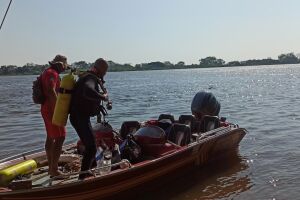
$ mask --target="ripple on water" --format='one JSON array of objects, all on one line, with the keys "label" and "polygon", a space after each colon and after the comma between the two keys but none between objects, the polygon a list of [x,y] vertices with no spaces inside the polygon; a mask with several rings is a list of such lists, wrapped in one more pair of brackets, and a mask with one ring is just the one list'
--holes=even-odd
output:
[{"label": "ripple on water", "polygon": [[[107,84],[113,103],[113,109],[107,118],[114,127],[120,127],[122,121],[129,120],[146,120],[150,118],[157,118],[160,113],[173,113],[177,119],[180,114],[190,114],[190,103],[195,93],[200,90],[206,90],[214,93],[221,103],[221,115],[226,117],[230,121],[248,129],[249,133],[240,144],[240,150],[234,161],[226,160],[217,164],[191,172],[183,177],[179,177],[156,192],[150,192],[145,199],[170,199],[174,200],[219,199],[299,199],[300,172],[300,136],[299,132],[300,108],[299,104],[300,94],[298,87],[300,83],[300,66],[269,66],[202,69],[163,71],[108,73]],[[45,132],[43,122],[39,112],[40,108],[32,103],[31,96],[31,85],[36,76],[20,76],[18,77],[0,77],[0,94],[6,94],[0,96],[0,159],[17,153],[43,147],[45,138]],[[67,141],[73,141],[78,138],[72,127],[68,125]]]}]

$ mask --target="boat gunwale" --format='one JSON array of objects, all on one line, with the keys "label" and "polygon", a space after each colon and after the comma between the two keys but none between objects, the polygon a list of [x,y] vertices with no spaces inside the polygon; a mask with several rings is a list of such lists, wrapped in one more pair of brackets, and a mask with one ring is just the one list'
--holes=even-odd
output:
[{"label": "boat gunwale", "polygon": [[[111,177],[120,176],[126,173],[140,169],[160,162],[171,157],[181,153],[185,152],[194,148],[197,146],[200,146],[209,141],[223,136],[229,134],[233,134],[238,131],[244,133],[242,137],[248,133],[248,132],[245,128],[227,127],[223,127],[225,128],[218,131],[214,134],[202,139],[198,141],[193,142],[176,150],[176,151],[172,152],[161,157],[155,158],[151,160],[148,160],[139,164],[139,163],[130,168],[123,169],[119,169],[111,172],[110,174],[104,175],[83,181],[77,181],[65,184],[60,185],[56,185],[45,187],[40,187],[29,189],[11,191],[0,193],[0,197],[6,195],[11,195],[25,193],[37,192],[46,190],[50,192],[54,190],[59,189],[67,188],[77,186],[83,184],[97,182]],[[75,144],[74,143],[72,144],[65,145],[70,147]],[[31,155],[41,154],[43,152],[38,152],[34,154]],[[229,131],[224,131],[227,130]]]}]

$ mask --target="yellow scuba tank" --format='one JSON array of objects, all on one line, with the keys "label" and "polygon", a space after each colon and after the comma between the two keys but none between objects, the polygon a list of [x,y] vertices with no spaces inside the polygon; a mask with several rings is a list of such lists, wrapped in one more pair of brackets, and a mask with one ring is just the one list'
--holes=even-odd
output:
[{"label": "yellow scuba tank", "polygon": [[16,177],[19,175],[22,175],[27,174],[32,172],[37,168],[37,164],[35,160],[27,160],[25,161],[20,163],[9,167],[0,171],[0,185],[4,186],[6,185]]},{"label": "yellow scuba tank", "polygon": [[59,126],[66,126],[67,121],[69,112],[70,105],[72,94],[71,95],[72,89],[73,89],[76,82],[75,77],[72,72],[69,74],[65,75],[62,79],[60,86],[53,116],[52,121],[53,124]]}]

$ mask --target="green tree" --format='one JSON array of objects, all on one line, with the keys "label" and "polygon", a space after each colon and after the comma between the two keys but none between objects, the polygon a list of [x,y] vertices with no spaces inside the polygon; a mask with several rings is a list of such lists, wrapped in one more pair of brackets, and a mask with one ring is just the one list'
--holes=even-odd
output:
[{"label": "green tree", "polygon": [[84,61],[77,61],[79,62],[75,62],[71,65],[73,66],[80,69],[88,69],[90,66],[91,65]]},{"label": "green tree", "polygon": [[217,67],[224,66],[225,62],[223,59],[217,59],[216,57],[210,56],[199,60],[200,62],[200,67]]},{"label": "green tree", "polygon": [[293,54],[295,53],[290,53],[286,54],[282,54],[278,56],[279,63],[284,64],[294,64],[299,63],[299,59]]},{"label": "green tree", "polygon": [[179,66],[183,66],[182,67],[186,64],[184,63],[186,62],[180,61],[175,65]]},{"label": "green tree", "polygon": [[232,61],[230,62],[229,62],[225,65],[228,66],[241,66],[241,63],[238,61]]}]

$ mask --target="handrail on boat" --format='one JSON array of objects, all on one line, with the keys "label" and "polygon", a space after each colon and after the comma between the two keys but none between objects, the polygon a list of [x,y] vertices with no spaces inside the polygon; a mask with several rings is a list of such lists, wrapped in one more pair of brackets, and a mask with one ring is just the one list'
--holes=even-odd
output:
[{"label": "handrail on boat", "polygon": [[229,131],[233,128],[239,128],[239,126],[235,124],[230,124],[229,126],[225,127],[220,127],[216,129],[210,130],[212,131],[205,132],[201,134],[202,133],[198,133],[198,136],[196,138],[196,142],[199,143],[205,139],[207,139],[216,135],[219,135],[225,133]]},{"label": "handrail on boat", "polygon": [[205,133],[199,135],[200,138],[206,137],[211,135],[214,134],[219,133],[219,132],[227,130],[233,128],[230,126],[226,127],[220,127],[216,129],[211,130],[207,132],[203,132]]}]

